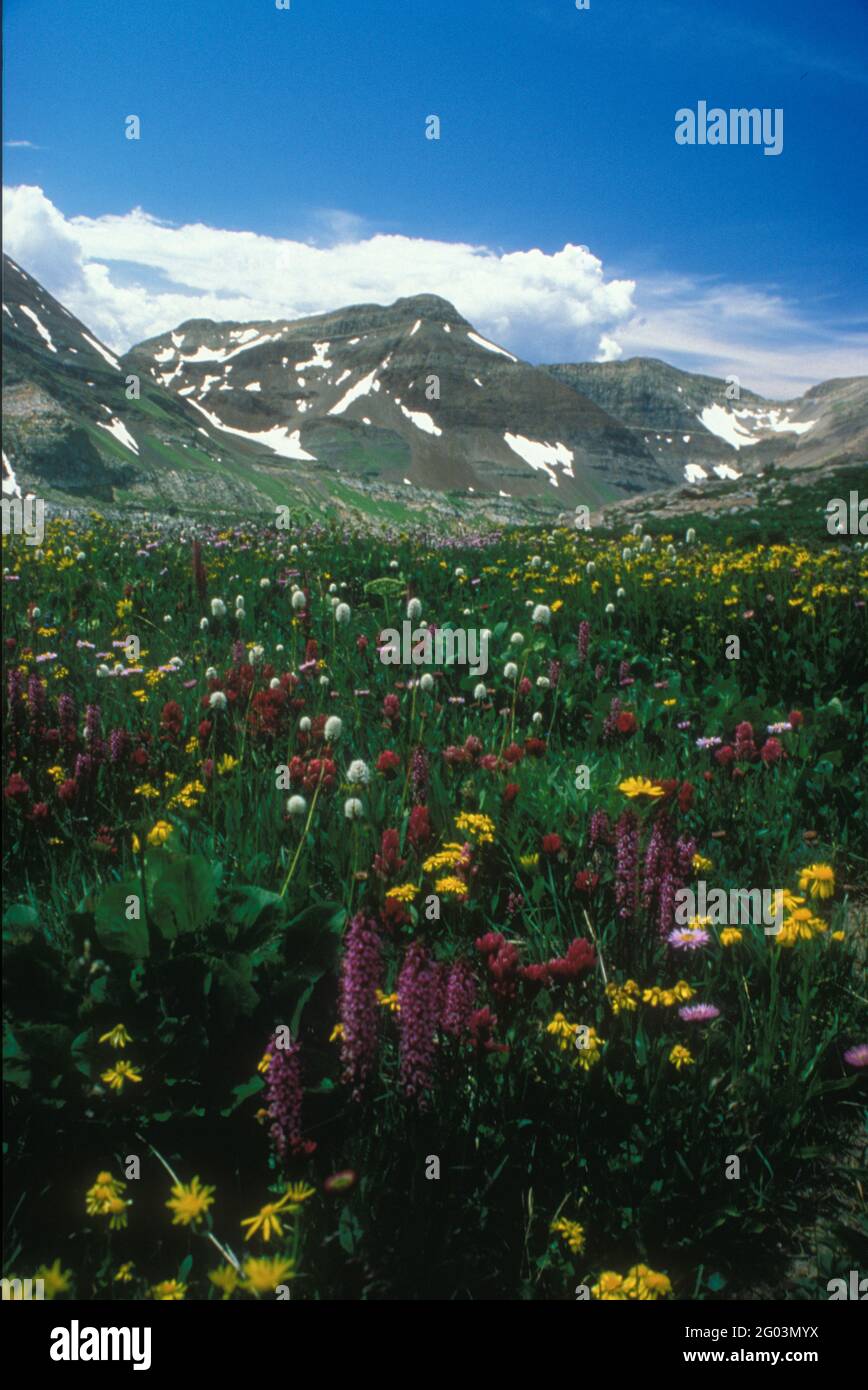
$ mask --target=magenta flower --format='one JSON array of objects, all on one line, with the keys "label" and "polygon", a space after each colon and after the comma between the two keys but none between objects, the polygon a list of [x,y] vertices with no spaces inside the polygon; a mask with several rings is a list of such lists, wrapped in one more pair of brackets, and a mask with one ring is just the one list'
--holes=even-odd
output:
[{"label": "magenta flower", "polygon": [[720,1016],[720,1011],[715,1005],[699,1003],[681,1007],[678,1012],[681,1019],[687,1022],[710,1022]]},{"label": "magenta flower", "polygon": [[868,1043],[861,1043],[853,1046],[844,1052],[844,1061],[850,1066],[859,1069],[868,1067]]},{"label": "magenta flower", "polygon": [[678,950],[696,950],[708,945],[710,940],[709,933],[701,929],[680,928],[673,931],[666,938],[669,945]]},{"label": "magenta flower", "polygon": [[421,942],[415,941],[407,951],[398,979],[399,1025],[399,1070],[400,1082],[405,1095],[417,1098],[421,1110],[426,1104],[426,1093],[432,1085],[436,1040],[436,1032],[440,1016],[441,990],[440,972]]},{"label": "magenta flower", "polygon": [[341,977],[340,1018],[342,1026],[341,1052],[344,1082],[353,1083],[353,1099],[358,1099],[376,1058],[378,1039],[378,1007],[375,990],[380,986],[382,968],[380,939],[375,922],[358,913],[352,920],[346,935]]},{"label": "magenta flower", "polygon": [[315,1141],[303,1141],[301,1134],[301,1115],[303,1092],[298,1042],[290,1040],[288,1047],[278,1047],[276,1033],[269,1042],[266,1052],[269,1062],[266,1079],[266,1094],[268,1114],[272,1121],[269,1132],[281,1160],[289,1154],[310,1154],[316,1147]]}]

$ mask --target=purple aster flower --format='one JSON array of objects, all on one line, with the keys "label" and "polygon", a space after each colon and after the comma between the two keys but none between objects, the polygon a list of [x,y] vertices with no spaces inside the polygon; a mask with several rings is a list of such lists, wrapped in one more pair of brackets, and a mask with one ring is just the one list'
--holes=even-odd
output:
[{"label": "purple aster flower", "polygon": [[868,1067],[868,1043],[861,1043],[853,1046],[844,1052],[844,1060],[849,1066],[860,1069]]},{"label": "purple aster flower", "polygon": [[682,928],[672,931],[666,938],[669,945],[678,950],[696,950],[708,945],[710,941],[709,933],[700,928],[695,929]]},{"label": "purple aster flower", "polygon": [[699,1003],[681,1007],[678,1012],[681,1019],[687,1022],[710,1022],[720,1016],[720,1011],[715,1005]]}]

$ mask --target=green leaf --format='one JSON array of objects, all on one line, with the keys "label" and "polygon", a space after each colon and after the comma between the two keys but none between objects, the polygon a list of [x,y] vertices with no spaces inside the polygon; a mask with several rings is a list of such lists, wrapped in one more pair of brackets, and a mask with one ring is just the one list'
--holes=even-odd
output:
[{"label": "green leaf", "polygon": [[157,875],[150,890],[148,907],[151,920],[166,940],[173,940],[177,935],[194,932],[204,926],[212,914],[216,899],[216,888],[212,867],[202,855],[185,855],[161,856]]},{"label": "green leaf", "polygon": [[134,958],[143,958],[149,956],[150,948],[147,925],[143,917],[131,920],[126,917],[127,898],[133,896],[138,897],[141,909],[143,902],[142,885],[138,878],[111,885],[104,890],[97,901],[94,914],[96,936],[106,950]]}]

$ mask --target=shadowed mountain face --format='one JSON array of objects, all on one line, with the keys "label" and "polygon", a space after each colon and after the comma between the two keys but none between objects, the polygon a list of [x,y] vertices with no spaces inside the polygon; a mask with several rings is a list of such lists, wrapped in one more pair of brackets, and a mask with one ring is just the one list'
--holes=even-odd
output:
[{"label": "shadowed mountain face", "polygon": [[796,467],[864,458],[868,455],[868,377],[833,380],[816,386],[794,401],[770,401],[743,387],[734,378],[727,380],[685,372],[654,359],[634,358],[623,362],[559,364],[542,368],[558,380],[573,387],[623,423],[666,469],[672,482],[701,482],[712,476],[727,478],[758,471],[773,463]]},{"label": "shadowed mountain face", "polygon": [[300,320],[244,324],[189,320],[175,331],[137,345],[124,362],[188,401],[210,425],[238,432],[235,437],[262,442],[284,457],[340,467],[370,478],[440,490],[458,489],[519,498],[535,496],[549,488],[559,506],[629,494],[666,483],[668,476],[639,438],[586,397],[479,335],[450,303],[434,295],[401,299],[391,306],[362,305]]}]

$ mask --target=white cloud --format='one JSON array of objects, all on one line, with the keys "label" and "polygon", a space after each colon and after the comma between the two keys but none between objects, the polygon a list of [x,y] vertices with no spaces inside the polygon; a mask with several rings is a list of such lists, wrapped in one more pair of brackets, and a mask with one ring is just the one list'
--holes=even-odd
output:
[{"label": "white cloud", "polygon": [[623,350],[619,342],[610,335],[604,333],[599,340],[597,355],[594,360],[598,362],[609,362],[619,360],[623,355]]},{"label": "white cloud", "polygon": [[551,255],[536,249],[502,254],[481,246],[383,234],[361,235],[349,213],[320,213],[337,243],[324,246],[193,224],[178,226],[162,223],[139,208],[122,215],[66,218],[37,187],[22,186],[3,190],[7,250],[115,350],[122,351],[143,338],[164,332],[190,317],[249,320],[299,317],[356,303],[390,303],[399,297],[431,292],[449,299],[481,332],[520,354],[554,359],[591,353],[600,335],[633,314],[634,281],[606,279],[601,261],[586,249],[570,245]]},{"label": "white cloud", "polygon": [[600,259],[585,247],[568,244],[553,254],[534,249],[503,254],[482,246],[371,232],[344,210],[324,209],[314,215],[330,234],[327,246],[193,224],[174,226],[137,208],[123,215],[66,217],[37,186],[3,190],[7,251],[116,352],[192,318],[247,321],[290,319],[358,303],[390,303],[399,297],[431,292],[447,298],[483,335],[530,361],[615,360],[622,356],[658,356],[685,368],[718,376],[737,375],[745,386],[772,396],[792,396],[825,378],[861,374],[868,355],[866,334],[824,328],[778,294],[754,287],[669,274],[633,279],[608,278]]}]

